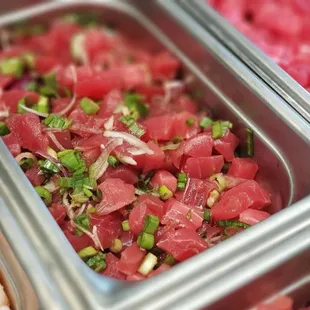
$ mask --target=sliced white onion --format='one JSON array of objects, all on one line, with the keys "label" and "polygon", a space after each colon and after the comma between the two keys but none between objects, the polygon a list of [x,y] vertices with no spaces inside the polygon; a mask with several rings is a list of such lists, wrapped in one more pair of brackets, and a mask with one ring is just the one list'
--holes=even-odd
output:
[{"label": "sliced white onion", "polygon": [[158,261],[158,259],[154,254],[150,253],[148,253],[145,257],[140,266],[138,270],[138,272],[145,276],[149,274],[153,269],[156,265]]},{"label": "sliced white onion", "polygon": [[145,154],[145,152],[143,150],[135,148],[130,148],[132,149],[128,149],[128,152],[133,155],[137,155],[136,156]]},{"label": "sliced white onion", "polygon": [[74,217],[76,217],[82,214],[86,208],[87,206],[87,204],[85,203],[83,204],[82,205],[82,206],[77,209],[74,214]]},{"label": "sliced white onion", "polygon": [[3,118],[7,118],[9,116],[9,112],[6,108],[6,110],[0,111],[0,118],[5,117]]},{"label": "sliced white onion", "polygon": [[66,129],[60,128],[54,128],[44,127],[41,129],[45,132],[51,131],[52,132],[62,132]]},{"label": "sliced white onion", "polygon": [[174,81],[166,81],[164,84],[165,95],[164,100],[166,103],[170,101],[170,100],[174,100],[178,98],[182,92],[184,87],[184,83],[180,81],[176,80],[172,80]]},{"label": "sliced white onion", "polygon": [[19,163],[22,159],[26,158],[28,159],[32,159],[36,164],[37,160],[37,159],[32,153],[28,152],[24,152],[20,154],[15,157],[16,161]]},{"label": "sliced white onion", "polygon": [[11,45],[10,44],[10,33],[8,31],[4,30],[3,29],[0,33],[0,35],[1,45],[3,50],[7,50],[10,49]]},{"label": "sliced white onion", "polygon": [[41,117],[42,117],[46,118],[48,115],[48,113],[44,113],[40,112],[37,111],[27,107],[21,104],[18,106],[20,107],[26,111],[32,113]]},{"label": "sliced white onion", "polygon": [[112,130],[114,125],[114,116],[112,115],[104,125],[105,130]]},{"label": "sliced white onion", "polygon": [[114,138],[121,138],[127,142],[131,145],[142,150],[147,154],[151,155],[155,153],[149,148],[147,144],[138,138],[126,132],[110,131],[105,131],[104,134],[105,137]]},{"label": "sliced white onion", "polygon": [[211,208],[214,204],[219,198],[220,197],[220,193],[216,190],[212,190],[207,200],[207,206]]},{"label": "sliced white onion", "polygon": [[130,112],[128,108],[129,107],[123,106],[122,105],[121,111],[124,116],[126,116],[130,114]]},{"label": "sliced white onion", "polygon": [[71,41],[71,47],[70,45],[72,57],[77,60],[82,62],[83,64],[88,65],[89,63],[89,61],[87,53],[85,49],[85,33],[79,33],[72,36]]},{"label": "sliced white onion", "polygon": [[62,200],[64,207],[65,205],[66,212],[69,218],[72,219],[74,218],[74,213],[72,209],[72,204],[71,206],[68,200],[68,192],[66,191],[63,196]]},{"label": "sliced white onion", "polygon": [[89,170],[89,176],[92,178],[96,179],[96,180],[102,176],[108,167],[108,165],[109,165],[107,161],[110,154],[115,148],[123,143],[123,139],[117,138],[108,142],[106,146],[102,145],[100,146],[103,150],[101,154],[94,164],[92,164]]},{"label": "sliced white onion", "polygon": [[[64,115],[69,112],[74,105],[76,100],[76,93],[74,89],[73,96],[70,102],[64,109],[57,113],[59,115]],[[72,77],[74,84],[73,88],[75,88],[75,87],[77,80],[77,76],[76,67],[75,69],[74,65],[70,65],[69,70],[71,71]]]},{"label": "sliced white onion", "polygon": [[160,197],[159,193],[155,191],[150,191],[146,192],[141,190],[137,188],[135,188],[135,195],[140,196],[146,194],[146,193],[152,195],[156,197]]},{"label": "sliced white onion", "polygon": [[57,139],[53,132],[49,131],[46,132],[49,137],[53,142],[58,149],[62,151],[63,150],[65,149],[60,143]]},{"label": "sliced white onion", "polygon": [[128,156],[124,155],[120,153],[117,153],[117,159],[124,164],[127,164],[136,166],[137,164],[137,162],[132,158]]},{"label": "sliced white onion", "polygon": [[100,251],[104,251],[104,249],[102,245],[98,236],[98,230],[96,225],[94,225],[93,228],[92,235],[93,233],[93,238],[92,238],[94,242],[96,247],[98,248],[98,247],[102,250]]},{"label": "sliced white onion", "polygon": [[43,187],[48,190],[48,191],[52,193],[58,190],[59,188],[60,187],[56,185],[53,181],[50,181],[43,186]]}]

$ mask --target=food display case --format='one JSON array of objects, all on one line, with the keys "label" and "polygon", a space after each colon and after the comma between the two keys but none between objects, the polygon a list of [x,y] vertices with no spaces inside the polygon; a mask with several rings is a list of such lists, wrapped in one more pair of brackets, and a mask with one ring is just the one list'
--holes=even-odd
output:
[{"label": "food display case", "polygon": [[[69,243],[26,177],[0,139],[0,227],[4,237],[0,247],[6,248],[0,256],[0,266],[3,266],[5,283],[15,309],[82,309],[178,309],[248,309],[276,294],[288,294],[297,298],[297,305],[304,305],[307,299],[305,292],[309,286],[307,260],[309,256],[309,241],[306,237],[310,228],[310,178],[310,168],[306,164],[310,154],[310,126],[307,118],[298,112],[307,107],[296,97],[293,104],[289,98],[274,91],[273,82],[266,80],[264,76],[252,71],[245,59],[233,53],[210,31],[197,22],[184,8],[187,4],[171,1],[149,1],[87,0],[81,1],[48,1],[39,5],[0,16],[0,29],[22,21],[43,23],[65,13],[89,11],[102,12],[102,21],[113,25],[122,32],[140,41],[146,49],[159,50],[166,47],[181,60],[188,90],[194,93],[199,92],[201,108],[209,109],[214,116],[218,115],[235,123],[237,132],[249,127],[255,132],[255,159],[261,168],[259,177],[263,180],[269,179],[274,201],[271,217],[260,223],[155,277],[141,282],[124,282],[101,276],[87,268],[71,247]],[[279,79],[284,73],[275,76]],[[274,76],[268,76],[272,81]]]}]

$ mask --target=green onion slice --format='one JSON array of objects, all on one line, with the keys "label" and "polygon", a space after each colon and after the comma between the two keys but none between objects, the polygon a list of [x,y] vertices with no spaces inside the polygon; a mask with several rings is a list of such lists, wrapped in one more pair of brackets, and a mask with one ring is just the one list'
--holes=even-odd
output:
[{"label": "green onion slice", "polygon": [[249,128],[246,129],[247,137],[247,154],[249,157],[253,157],[254,155],[254,134],[253,130],[252,130]]},{"label": "green onion slice", "polygon": [[115,168],[116,167],[120,164],[120,161],[114,156],[110,155],[108,158],[108,160],[107,160],[110,166]]},{"label": "green onion slice", "polygon": [[50,114],[43,120],[43,122],[47,127],[52,128],[66,129],[71,126],[72,121],[64,117],[62,117],[58,115]]},{"label": "green onion slice", "polygon": [[7,58],[1,61],[0,66],[0,72],[3,74],[13,75],[18,78],[20,78],[22,75],[24,71],[24,62],[22,58],[16,57],[12,57],[14,58]]},{"label": "green onion slice", "polygon": [[129,231],[130,230],[129,221],[128,220],[124,220],[122,223],[122,227],[123,231]]},{"label": "green onion slice", "polygon": [[145,220],[144,227],[144,232],[150,234],[154,234],[159,225],[159,218],[156,216],[149,214],[148,214]]},{"label": "green onion slice", "polygon": [[233,227],[246,228],[250,227],[250,225],[236,220],[220,220],[218,223],[219,226],[224,227]]},{"label": "green onion slice", "polygon": [[215,121],[217,122],[213,122],[212,129],[212,135],[213,139],[217,139],[221,138],[225,135],[229,128],[230,130],[233,126],[231,122],[227,121]]},{"label": "green onion slice", "polygon": [[100,272],[102,271],[106,268],[106,264],[105,260],[106,256],[104,253],[100,252],[98,254],[90,258],[86,261],[86,264],[96,272]]},{"label": "green onion slice", "polygon": [[213,120],[212,119],[208,117],[204,117],[200,122],[200,127],[204,129],[212,126],[213,122]]},{"label": "green onion slice", "polygon": [[87,114],[89,115],[96,114],[99,110],[100,109],[99,105],[94,102],[94,101],[90,99],[85,97],[80,102],[80,106],[83,111]]},{"label": "green onion slice", "polygon": [[167,186],[163,185],[162,184],[159,188],[159,194],[161,199],[163,200],[167,200],[172,197],[173,197],[173,193]]},{"label": "green onion slice", "polygon": [[7,123],[3,123],[5,122],[0,121],[0,136],[4,136],[10,133],[10,131],[6,124]]},{"label": "green onion slice", "polygon": [[41,186],[36,186],[35,189],[37,193],[43,200],[47,206],[52,202],[52,196],[50,192],[48,190]]},{"label": "green onion slice", "polygon": [[155,241],[154,235],[145,232],[141,232],[143,233],[140,233],[137,240],[137,244],[142,248],[149,250],[153,248]]},{"label": "green onion slice", "polygon": [[186,187],[187,182],[188,178],[186,173],[179,173],[177,176],[177,188],[180,190],[184,190]]},{"label": "green onion slice", "polygon": [[94,256],[99,253],[98,252],[94,247],[90,246],[88,247],[87,247],[83,249],[78,252],[78,255],[83,259],[89,258]]}]

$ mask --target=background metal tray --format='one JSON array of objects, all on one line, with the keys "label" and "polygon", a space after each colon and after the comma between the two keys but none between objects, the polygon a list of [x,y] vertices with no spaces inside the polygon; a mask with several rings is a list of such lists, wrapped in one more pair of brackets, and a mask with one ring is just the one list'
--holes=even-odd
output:
[{"label": "background metal tray", "polygon": [[177,3],[191,15],[236,55],[241,59],[272,88],[288,102],[295,109],[309,121],[310,119],[310,94],[283,70],[270,58],[262,51],[251,42],[231,24],[221,16],[203,0],[173,0],[166,3]]},{"label": "background metal tray", "polygon": [[[6,220],[0,216],[0,227],[17,257],[22,264],[37,294],[40,306],[44,305],[44,309],[57,309],[53,303],[49,304],[50,300],[59,304],[60,309],[116,309],[176,309],[183,304],[191,304],[190,309],[194,309],[197,301],[192,298],[199,291],[217,279],[225,283],[225,278],[241,264],[245,264],[306,227],[310,224],[309,197],[278,213],[261,223],[156,277],[141,283],[126,283],[99,276],[85,266],[73,250],[59,228],[15,161],[0,140],[0,193],[7,207],[0,205],[0,211],[9,213]],[[172,11],[167,7],[167,1],[88,1],[57,1],[22,11],[2,16],[0,20],[0,28],[24,19],[29,19],[43,22],[66,12],[89,10],[102,11],[104,21],[114,24],[118,28],[140,42],[148,49],[159,50],[164,46],[168,48],[182,60],[189,89],[202,92],[201,104],[211,109],[214,114],[231,120],[237,124],[237,131],[243,131],[245,127],[251,127],[255,132],[255,158],[262,168],[259,176],[262,180],[273,179],[271,186],[275,195],[275,202],[281,200],[286,206],[305,197],[310,193],[309,167],[305,166],[310,154],[310,129],[308,123],[265,85],[253,73],[182,10],[177,8]],[[34,275],[21,250],[21,240],[10,225],[13,220],[17,221],[22,235],[26,236],[29,244],[28,253],[38,259],[39,273]],[[219,291],[209,297],[215,299],[225,291]],[[41,285],[44,278],[50,286]],[[62,294],[62,298],[55,298],[55,294]],[[273,211],[279,206],[275,203]]]}]

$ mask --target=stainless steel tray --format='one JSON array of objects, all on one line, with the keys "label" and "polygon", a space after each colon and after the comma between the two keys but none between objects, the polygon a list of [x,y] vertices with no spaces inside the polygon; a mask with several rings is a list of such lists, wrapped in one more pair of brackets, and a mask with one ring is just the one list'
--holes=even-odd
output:
[{"label": "stainless steel tray", "polygon": [[[247,263],[242,265],[228,273],[225,278],[225,282],[221,279],[216,280],[197,291],[191,297],[195,302],[195,309],[201,308],[208,309],[229,309],[234,310],[247,309],[251,309],[258,304],[269,301],[281,295],[290,296],[294,302],[294,309],[297,310],[306,305],[310,300],[310,267],[309,263],[310,255],[310,226],[297,233],[268,251],[256,257]],[[192,309],[193,303],[184,299],[173,309]]]},{"label": "stainless steel tray", "polygon": [[288,102],[302,115],[309,121],[310,119],[310,94],[274,62],[262,51],[251,42],[233,26],[226,20],[222,17],[207,4],[205,0],[174,0],[172,1],[167,1],[167,5],[171,4],[172,8],[176,4],[180,6],[189,13],[200,23],[236,55],[241,59],[272,88]]},{"label": "stainless steel tray", "polygon": [[[310,154],[310,129],[308,123],[270,89],[234,56],[200,26],[193,21],[179,8],[169,13],[166,1],[119,1],[115,0],[89,1],[57,1],[0,17],[0,28],[24,19],[45,21],[65,12],[87,10],[102,11],[104,20],[117,26],[120,30],[137,39],[148,49],[158,50],[165,46],[175,53],[184,63],[186,79],[191,90],[202,92],[201,104],[210,108],[213,112],[238,124],[237,128],[251,127],[255,132],[255,158],[261,166],[260,178],[273,180],[271,185],[277,193],[275,201],[280,198],[286,206],[298,201],[294,205],[274,215],[264,222],[177,266],[165,273],[142,283],[127,283],[102,277],[87,268],[75,253],[15,161],[0,140],[0,193],[13,218],[17,221],[22,233],[27,237],[29,245],[28,253],[37,256],[40,269],[40,276],[34,276],[21,251],[21,242],[10,225],[0,219],[1,230],[9,242],[19,261],[23,261],[25,271],[28,275],[37,294],[40,306],[44,309],[57,309],[51,300],[58,304],[60,309],[90,310],[105,309],[172,309],[184,301],[193,305],[186,309],[194,309],[197,302],[192,298],[195,292],[218,279],[226,276],[241,264],[245,264],[306,227],[310,225],[310,211],[308,207],[310,197],[303,200],[310,192],[309,168],[306,164]],[[51,287],[42,286],[41,275]],[[53,298],[53,294],[57,295],[62,292],[62,297]],[[0,210],[5,213],[6,207],[0,205]],[[214,294],[210,297],[215,298],[219,295]]]}]

